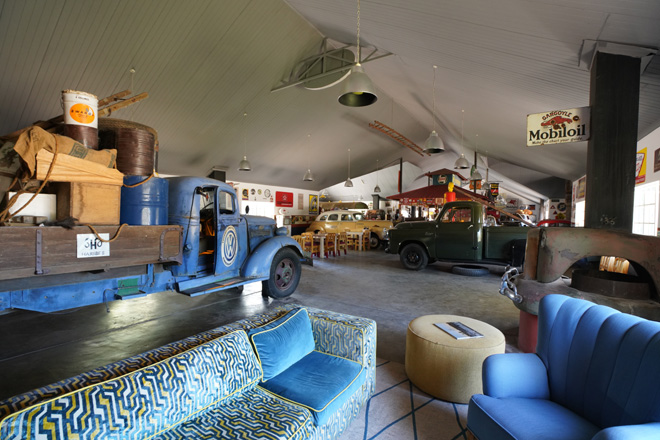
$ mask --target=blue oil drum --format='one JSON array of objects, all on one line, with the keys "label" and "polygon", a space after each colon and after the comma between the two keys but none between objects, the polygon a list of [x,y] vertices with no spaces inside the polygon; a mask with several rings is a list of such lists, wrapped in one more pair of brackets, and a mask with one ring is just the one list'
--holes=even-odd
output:
[{"label": "blue oil drum", "polygon": [[[120,223],[131,225],[168,225],[168,199],[169,185],[168,180],[157,177],[153,177],[142,184],[132,188],[124,186],[121,190]],[[146,180],[149,176],[138,176],[126,175],[124,178],[124,185],[134,185]]]}]

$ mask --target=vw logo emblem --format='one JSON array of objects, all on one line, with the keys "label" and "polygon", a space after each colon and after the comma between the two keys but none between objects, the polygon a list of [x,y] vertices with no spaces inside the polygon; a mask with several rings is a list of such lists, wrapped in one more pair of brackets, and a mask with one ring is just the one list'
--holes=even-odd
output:
[{"label": "vw logo emblem", "polygon": [[221,243],[221,252],[222,260],[225,266],[231,266],[233,263],[236,257],[238,249],[238,242],[236,230],[233,226],[227,226],[224,232],[223,237]]}]

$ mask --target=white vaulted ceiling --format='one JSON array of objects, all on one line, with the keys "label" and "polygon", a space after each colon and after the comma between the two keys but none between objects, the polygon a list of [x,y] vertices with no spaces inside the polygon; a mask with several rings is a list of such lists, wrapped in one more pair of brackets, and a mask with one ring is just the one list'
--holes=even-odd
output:
[{"label": "white vaulted ceiling", "polygon": [[[318,51],[324,36],[341,43],[355,44],[357,4],[355,0],[0,0],[0,135],[61,113],[60,96],[63,89],[81,90],[104,97],[131,87],[134,92],[149,92],[149,98],[111,115],[151,126],[159,132],[159,172],[170,174],[205,175],[213,166],[227,170],[227,180],[319,189],[343,182],[347,176],[347,149],[351,148],[351,174],[356,177],[375,171],[377,158],[382,165],[402,159],[426,171],[452,166],[461,150],[462,108],[465,152],[471,163],[474,147],[488,156],[488,164],[514,180],[576,179],[586,172],[586,143],[527,148],[525,144],[526,114],[589,105],[589,72],[577,66],[583,39],[600,40],[649,47],[660,47],[660,3],[656,0],[361,0],[361,42],[394,55],[363,64],[378,90],[378,103],[365,108],[347,108],[337,103],[341,84],[314,92],[298,86],[270,92],[285,81],[298,62]],[[382,121],[421,146],[431,130],[433,64],[437,66],[436,127],[448,150],[437,157],[420,156],[367,125],[375,120]],[[641,77],[639,138],[660,126],[660,64],[656,56]],[[245,148],[253,169],[249,174],[236,171]],[[317,180],[303,184],[302,177],[309,165]]]}]

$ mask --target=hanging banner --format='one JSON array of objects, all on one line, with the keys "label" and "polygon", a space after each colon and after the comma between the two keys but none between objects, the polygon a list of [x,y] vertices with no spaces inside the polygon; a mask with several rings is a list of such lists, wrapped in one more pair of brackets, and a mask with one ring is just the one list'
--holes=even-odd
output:
[{"label": "hanging banner", "polygon": [[529,114],[527,117],[527,146],[536,146],[541,145],[585,141],[589,139],[590,135],[590,107],[577,108],[562,110],[557,110],[535,114]]},{"label": "hanging banner", "polygon": [[647,148],[644,148],[636,153],[636,168],[635,183],[636,185],[645,182],[646,174],[647,152]]}]

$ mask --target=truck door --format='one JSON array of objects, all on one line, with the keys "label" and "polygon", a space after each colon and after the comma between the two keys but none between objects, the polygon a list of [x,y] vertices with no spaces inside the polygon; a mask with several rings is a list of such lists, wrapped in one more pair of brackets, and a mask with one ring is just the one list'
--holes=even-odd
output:
[{"label": "truck door", "polygon": [[480,260],[482,251],[481,246],[481,224],[476,220],[471,206],[453,206],[443,212],[436,222],[435,246],[436,250],[436,257],[440,259],[473,260]]},{"label": "truck door", "polygon": [[239,215],[238,204],[234,193],[225,191],[218,187],[215,195],[216,217],[216,229],[217,227],[214,273],[224,279],[232,278],[239,276],[240,269],[248,253],[247,234],[247,227],[246,220]]}]

